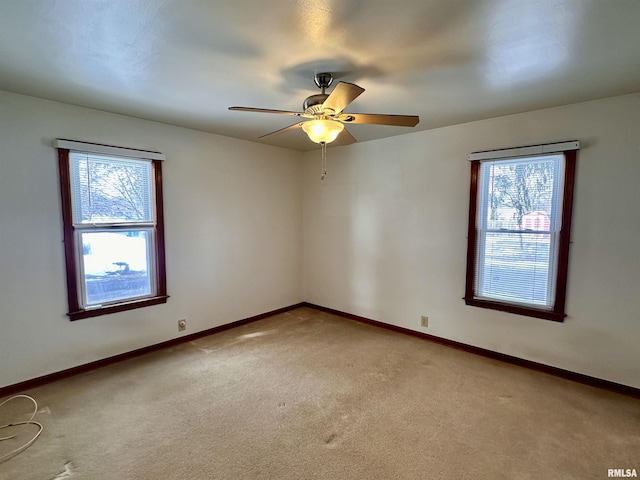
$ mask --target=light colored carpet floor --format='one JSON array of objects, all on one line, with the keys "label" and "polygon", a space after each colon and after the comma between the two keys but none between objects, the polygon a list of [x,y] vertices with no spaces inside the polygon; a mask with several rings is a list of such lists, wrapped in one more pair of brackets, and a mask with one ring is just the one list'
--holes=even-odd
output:
[{"label": "light colored carpet floor", "polygon": [[[30,448],[0,465],[1,480],[120,479],[225,479],[333,479],[337,480],[444,479],[536,480],[559,479],[606,479],[610,468],[636,468],[640,473],[640,400],[532,371],[305,307],[24,392],[36,398],[41,408],[35,419],[44,424],[44,433]],[[0,425],[28,412],[30,405],[14,401],[0,411]],[[27,432],[20,431],[16,440],[0,442],[0,455],[15,447]]]}]

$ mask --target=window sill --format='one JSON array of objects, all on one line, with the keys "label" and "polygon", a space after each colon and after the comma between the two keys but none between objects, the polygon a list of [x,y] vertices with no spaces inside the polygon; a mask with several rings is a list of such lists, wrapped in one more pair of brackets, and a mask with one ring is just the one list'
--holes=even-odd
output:
[{"label": "window sill", "polygon": [[467,305],[490,309],[521,315],[559,322],[563,322],[566,314],[553,311],[536,309],[522,306],[494,301],[481,300],[472,298],[468,298],[464,298],[466,305]]},{"label": "window sill", "polygon": [[155,305],[166,303],[169,296],[165,295],[128,302],[119,303],[97,308],[85,309],[67,313],[72,321],[120,312]]}]

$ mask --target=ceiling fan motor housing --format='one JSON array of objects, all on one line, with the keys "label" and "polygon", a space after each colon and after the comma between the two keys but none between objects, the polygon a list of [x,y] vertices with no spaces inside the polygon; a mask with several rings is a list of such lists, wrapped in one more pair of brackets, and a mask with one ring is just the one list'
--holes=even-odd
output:
[{"label": "ceiling fan motor housing", "polygon": [[322,89],[322,93],[310,96],[305,99],[303,103],[303,109],[306,114],[322,115],[326,114],[322,106],[322,105],[329,96],[325,91],[333,82],[333,74],[326,72],[321,73],[316,73],[314,76],[314,81],[317,86]]},{"label": "ceiling fan motor housing", "polygon": [[324,112],[322,106],[325,101],[329,95],[324,93],[310,96],[305,99],[303,103],[303,109],[305,113],[314,114],[323,114]]}]

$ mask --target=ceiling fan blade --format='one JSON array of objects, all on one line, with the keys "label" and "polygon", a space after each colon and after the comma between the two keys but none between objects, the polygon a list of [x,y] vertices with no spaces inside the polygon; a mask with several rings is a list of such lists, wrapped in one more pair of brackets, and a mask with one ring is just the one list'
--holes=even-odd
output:
[{"label": "ceiling fan blade", "polygon": [[304,122],[299,122],[299,123],[288,126],[261,136],[259,137],[260,139],[272,136],[274,136],[289,132],[301,127]]},{"label": "ceiling fan blade", "polygon": [[338,135],[338,136],[335,141],[330,144],[330,145],[341,146],[349,145],[357,142],[357,141],[346,128]]},{"label": "ceiling fan blade", "polygon": [[325,109],[332,110],[334,114],[339,114],[354,100],[366,90],[354,84],[343,82],[339,82],[325,101],[322,106]]},{"label": "ceiling fan blade", "polygon": [[348,124],[372,124],[394,126],[398,126],[415,127],[419,122],[419,116],[413,115],[399,115],[377,114],[369,114],[350,113],[341,115],[338,119],[342,122]]},{"label": "ceiling fan blade", "polygon": [[279,114],[290,115],[301,116],[302,114],[301,112],[297,112],[281,110],[267,109],[248,107],[244,107],[234,106],[229,108],[229,110],[234,111],[242,111],[251,112],[264,113]]}]

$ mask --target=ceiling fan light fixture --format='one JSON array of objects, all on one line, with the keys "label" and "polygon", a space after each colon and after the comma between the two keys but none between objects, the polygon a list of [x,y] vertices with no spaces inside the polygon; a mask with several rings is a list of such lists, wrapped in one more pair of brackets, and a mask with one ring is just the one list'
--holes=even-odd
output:
[{"label": "ceiling fan light fixture", "polygon": [[332,143],[344,129],[344,125],[338,121],[323,119],[316,119],[318,120],[313,120],[302,123],[302,128],[309,138],[311,140],[316,143]]}]

